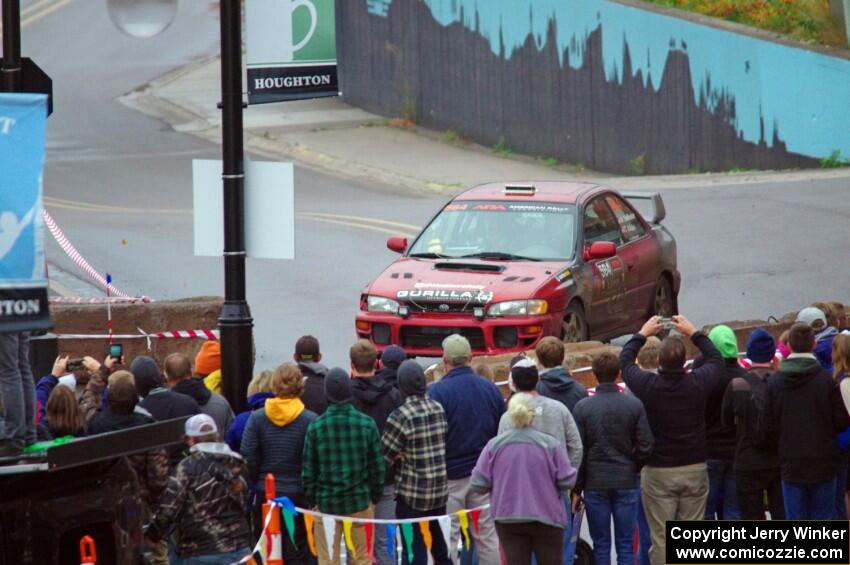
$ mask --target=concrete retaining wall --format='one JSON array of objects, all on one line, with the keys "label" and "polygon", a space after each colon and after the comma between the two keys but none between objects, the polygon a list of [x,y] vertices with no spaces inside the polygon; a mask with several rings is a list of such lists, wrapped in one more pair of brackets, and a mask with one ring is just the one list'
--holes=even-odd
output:
[{"label": "concrete retaining wall", "polygon": [[850,157],[850,113],[845,110],[850,95],[850,60],[846,54],[792,44],[765,32],[639,2],[597,0],[337,0],[337,39],[341,90],[347,101],[383,115],[407,117],[436,130],[450,129],[486,145],[495,145],[503,136],[505,145],[517,152],[583,164],[597,170],[630,174],[722,170],[733,168],[780,168],[818,166],[818,160],[839,149],[844,158]]}]

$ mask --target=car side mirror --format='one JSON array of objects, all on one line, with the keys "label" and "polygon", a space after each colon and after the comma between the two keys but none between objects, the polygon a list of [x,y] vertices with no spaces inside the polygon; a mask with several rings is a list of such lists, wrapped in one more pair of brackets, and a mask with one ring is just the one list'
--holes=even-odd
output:
[{"label": "car side mirror", "polygon": [[407,250],[408,244],[407,238],[400,236],[392,236],[387,241],[387,248],[397,253],[403,253]]},{"label": "car side mirror", "polygon": [[599,241],[591,244],[587,253],[587,259],[592,260],[606,259],[616,255],[616,245],[612,242]]}]

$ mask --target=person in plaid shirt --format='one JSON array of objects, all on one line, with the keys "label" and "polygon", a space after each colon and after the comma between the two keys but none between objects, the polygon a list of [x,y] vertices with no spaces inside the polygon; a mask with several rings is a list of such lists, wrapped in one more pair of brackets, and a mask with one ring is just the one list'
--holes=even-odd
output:
[{"label": "person in plaid shirt", "polygon": [[[382,441],[386,463],[396,469],[396,517],[402,519],[445,515],[448,495],[446,463],[445,461],[447,422],[444,410],[440,404],[426,397],[426,382],[423,368],[412,359],[401,363],[397,373],[400,391],[406,396],[405,403],[390,414],[383,432]],[[437,522],[432,520],[429,524],[432,541],[432,552],[435,565],[451,565],[446,545]],[[425,565],[429,562],[426,547],[418,528],[414,528],[414,556],[413,565]],[[406,552],[402,552],[404,564],[409,563]]]},{"label": "person in plaid shirt", "polygon": [[[309,501],[323,513],[371,519],[374,513],[373,504],[379,500],[383,489],[385,467],[377,427],[374,420],[356,410],[351,403],[352,395],[350,378],[344,369],[333,368],[324,379],[325,393],[329,404],[323,415],[313,421],[307,429],[303,457],[302,480],[305,493]],[[342,523],[337,523],[333,537],[333,546],[328,549],[322,519],[313,523],[319,564],[340,564],[340,541],[343,534]],[[371,565],[372,561],[367,551],[365,527],[359,523],[354,523],[351,531],[356,554],[346,561],[355,565]]]}]

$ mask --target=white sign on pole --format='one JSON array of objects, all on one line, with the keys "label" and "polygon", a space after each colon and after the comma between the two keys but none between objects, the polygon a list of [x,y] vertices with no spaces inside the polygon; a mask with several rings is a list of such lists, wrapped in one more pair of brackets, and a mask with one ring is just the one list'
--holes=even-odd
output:
[{"label": "white sign on pole", "polygon": [[[294,259],[295,253],[294,206],[294,171],[291,163],[245,161],[244,218],[247,257],[253,258]],[[193,160],[194,252],[196,256],[221,256],[224,246],[223,223],[223,209],[222,162],[218,160]]]}]

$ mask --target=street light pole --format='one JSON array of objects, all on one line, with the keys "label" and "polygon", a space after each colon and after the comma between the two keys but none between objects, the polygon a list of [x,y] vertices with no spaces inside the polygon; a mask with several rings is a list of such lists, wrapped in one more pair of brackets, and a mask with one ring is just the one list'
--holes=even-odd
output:
[{"label": "street light pole", "polygon": [[3,48],[2,71],[3,92],[17,92],[21,90],[22,72],[20,32],[20,0],[2,0],[2,40]]},{"label": "street light pole", "polygon": [[219,322],[222,359],[222,383],[224,395],[236,413],[245,409],[247,386],[252,374],[253,358],[252,318],[246,299],[244,201],[244,167],[243,158],[241,0],[220,0],[222,128],[224,240],[225,299]]}]

